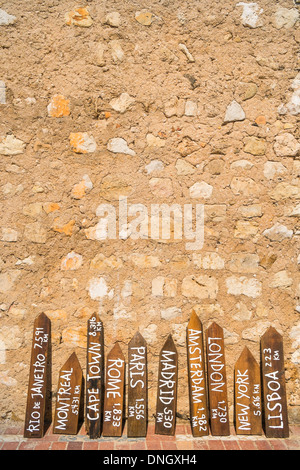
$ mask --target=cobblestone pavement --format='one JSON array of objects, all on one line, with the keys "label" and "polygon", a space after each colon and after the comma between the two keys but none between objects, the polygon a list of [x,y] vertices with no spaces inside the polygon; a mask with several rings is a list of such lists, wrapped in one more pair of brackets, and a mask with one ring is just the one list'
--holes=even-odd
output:
[{"label": "cobblestone pavement", "polygon": [[300,426],[290,426],[290,434],[289,438],[281,439],[270,439],[263,436],[236,436],[234,429],[231,429],[231,435],[226,437],[210,436],[198,438],[194,438],[191,433],[189,424],[177,424],[175,436],[168,436],[156,435],[154,432],[154,423],[149,423],[148,430],[146,438],[127,438],[126,424],[121,438],[100,438],[92,441],[86,433],[83,425],[76,436],[53,434],[51,426],[47,431],[44,437],[40,439],[27,439],[23,437],[23,429],[22,425],[13,425],[9,424],[0,426],[0,450],[92,450],[115,451],[174,451],[229,450],[300,450]]}]

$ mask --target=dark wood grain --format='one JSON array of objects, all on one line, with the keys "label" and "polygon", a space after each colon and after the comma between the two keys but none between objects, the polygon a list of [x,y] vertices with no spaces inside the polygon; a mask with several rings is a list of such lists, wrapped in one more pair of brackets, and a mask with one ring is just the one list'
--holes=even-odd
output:
[{"label": "dark wood grain", "polygon": [[124,397],[125,375],[125,359],[118,342],[115,345],[109,353],[107,357],[105,390],[104,401],[104,412],[103,431],[102,433],[104,437],[121,437],[123,429],[124,411]]},{"label": "dark wood grain", "polygon": [[286,386],[285,377],[283,340],[282,336],[277,332],[275,328],[270,327],[261,338],[261,355],[262,375],[263,397],[263,420],[265,435],[269,438],[284,438],[289,437],[289,430],[287,408]]},{"label": "dark wood grain", "polygon": [[28,390],[24,430],[24,437],[29,438],[42,438],[46,429],[51,423],[51,323],[48,317],[42,312],[34,321],[33,335],[30,366]]},{"label": "dark wood grain", "polygon": [[175,344],[171,335],[170,334],[161,350],[159,358],[158,384],[157,391],[157,400],[155,426],[155,433],[165,435],[174,435],[176,426],[177,397],[178,375],[178,356]]},{"label": "dark wood grain", "polygon": [[204,436],[209,434],[209,416],[207,402],[206,377],[205,368],[205,356],[203,340],[203,331],[201,322],[194,310],[193,309],[187,328],[187,347],[188,369],[189,396],[191,428],[194,437]]},{"label": "dark wood grain", "polygon": [[224,342],[223,329],[215,322],[206,330],[206,345],[207,363],[208,385],[209,399],[210,421],[211,435],[225,436],[230,435],[228,402],[227,391],[227,385],[226,368]]},{"label": "dark wood grain", "polygon": [[55,413],[53,427],[53,434],[69,434],[73,435],[77,434],[79,427],[80,417],[82,406],[82,397],[83,375],[81,367],[75,352],[70,356],[61,369],[59,375],[57,394]]},{"label": "dark wood grain", "polygon": [[87,353],[86,376],[86,385],[85,416],[86,430],[92,440],[100,437],[102,428],[103,405],[104,399],[104,339],[103,324],[98,315],[97,314],[93,314],[88,321],[87,328]]},{"label": "dark wood grain", "polygon": [[234,396],[235,424],[236,434],[255,435],[262,435],[262,416],[261,393],[261,380],[260,367],[249,349],[245,347],[235,365],[234,374]]},{"label": "dark wood grain", "polygon": [[137,332],[128,345],[128,414],[127,431],[128,437],[145,437],[147,433],[148,407],[147,388],[147,345],[145,340],[141,334]]}]

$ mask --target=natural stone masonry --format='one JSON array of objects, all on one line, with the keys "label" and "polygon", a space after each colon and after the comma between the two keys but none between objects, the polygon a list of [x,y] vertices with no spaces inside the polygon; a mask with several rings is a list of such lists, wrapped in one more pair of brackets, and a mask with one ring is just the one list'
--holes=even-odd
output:
[{"label": "natural stone masonry", "polygon": [[[300,151],[299,128],[300,98],[299,57],[300,30],[299,5],[291,0],[244,2],[149,1],[141,5],[125,2],[89,2],[82,4],[63,1],[12,0],[0,9],[0,187],[1,209],[0,246],[0,421],[24,419],[33,321],[43,311],[52,321],[53,394],[61,366],[74,350],[85,374],[86,322],[96,311],[104,324],[106,354],[119,339],[126,360],[127,344],[138,329],[148,343],[149,379],[149,418],[155,413],[158,352],[171,332],[179,354],[178,414],[185,420],[189,414],[185,331],[193,307],[206,328],[214,321],[224,328],[230,417],[233,421],[233,366],[246,345],[259,362],[259,338],[272,324],[284,337],[289,421],[299,422],[300,301],[299,256]],[[204,205],[203,225],[200,216],[196,228],[196,208]]]}]

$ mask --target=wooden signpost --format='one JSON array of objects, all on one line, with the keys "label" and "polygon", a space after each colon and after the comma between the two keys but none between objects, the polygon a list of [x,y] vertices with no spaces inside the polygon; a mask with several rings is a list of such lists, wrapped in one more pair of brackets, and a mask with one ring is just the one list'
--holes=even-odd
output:
[{"label": "wooden signpost", "polygon": [[107,357],[105,390],[104,401],[104,408],[103,435],[105,437],[121,437],[123,428],[124,397],[125,375],[125,358],[118,343],[117,342],[110,352]]},{"label": "wooden signpost", "polygon": [[202,323],[193,309],[187,328],[187,347],[188,369],[189,392],[190,416],[192,432],[194,437],[204,436],[209,434],[209,416],[207,404],[206,378],[205,371],[205,364],[203,340],[203,336]]},{"label": "wooden signpost", "polygon": [[257,435],[262,434],[262,417],[261,394],[261,384],[260,369],[259,365],[252,354],[246,346],[235,365],[234,375],[235,423],[236,434]]},{"label": "wooden signpost", "polygon": [[77,357],[76,353],[72,353],[72,354],[60,370],[59,377],[55,412],[53,428],[53,434],[77,434],[82,411],[82,388],[83,376],[81,367]]},{"label": "wooden signpost", "polygon": [[85,414],[86,430],[92,440],[100,437],[101,433],[103,411],[104,389],[104,341],[103,324],[100,320],[98,314],[93,314],[88,321],[87,328],[87,353],[86,376],[86,399]]},{"label": "wooden signpost", "polygon": [[157,404],[156,409],[155,432],[157,434],[170,435],[175,435],[176,420],[177,400],[178,364],[178,356],[175,344],[171,335],[169,335],[160,353],[159,360],[158,385],[157,390]]},{"label": "wooden signpost", "polygon": [[284,362],[283,338],[273,327],[270,327],[261,338],[261,353],[262,375],[263,395],[264,429],[266,437],[271,438],[284,438],[289,437],[289,431],[287,409],[286,388],[285,383]]},{"label": "wooden signpost", "polygon": [[44,435],[46,428],[51,422],[51,400],[50,396],[51,390],[51,323],[48,317],[43,312],[34,320],[34,326],[31,356],[28,390],[26,411],[24,433],[24,438],[40,438]]},{"label": "wooden signpost", "polygon": [[225,358],[224,343],[223,330],[219,325],[214,322],[207,330],[206,335],[206,348],[207,360],[208,382],[211,435],[225,436],[230,435],[227,390],[226,367]]},{"label": "wooden signpost", "polygon": [[148,405],[147,400],[147,345],[145,340],[139,332],[137,332],[128,345],[128,414],[127,431],[128,437],[146,437],[147,431],[147,422],[148,418],[147,413],[147,409]]}]

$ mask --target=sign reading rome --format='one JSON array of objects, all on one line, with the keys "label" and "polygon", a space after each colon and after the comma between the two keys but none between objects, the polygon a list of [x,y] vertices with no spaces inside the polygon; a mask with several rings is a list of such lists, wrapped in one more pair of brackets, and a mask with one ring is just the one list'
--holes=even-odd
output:
[{"label": "sign reading rome", "polygon": [[125,376],[125,359],[118,342],[116,343],[107,356],[106,375],[104,403],[103,437],[121,437],[123,428],[124,398]]}]

